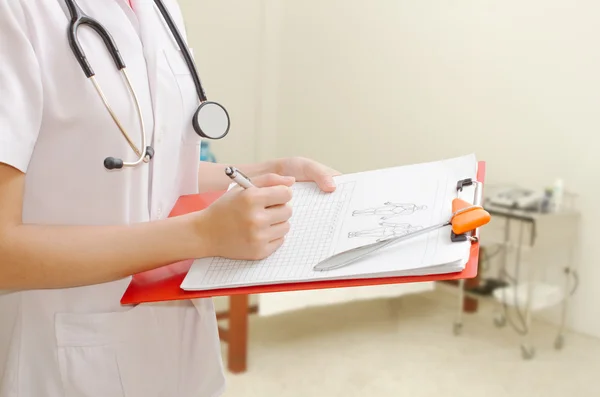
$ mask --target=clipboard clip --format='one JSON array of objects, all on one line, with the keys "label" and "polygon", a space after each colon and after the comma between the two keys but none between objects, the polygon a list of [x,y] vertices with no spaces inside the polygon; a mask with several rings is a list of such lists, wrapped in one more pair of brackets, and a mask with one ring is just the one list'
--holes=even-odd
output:
[{"label": "clipboard clip", "polygon": [[[347,266],[354,262],[386,247],[411,238],[428,233],[443,227],[451,226],[451,233],[450,237],[453,242],[460,242],[469,240],[473,242],[478,242],[478,229],[489,222],[491,218],[490,214],[481,206],[481,183],[468,178],[457,182],[457,197],[452,200],[452,214],[449,220],[420,230],[397,237],[394,237],[344,251],[329,257],[314,266],[312,270],[319,271],[327,271],[336,269]],[[470,186],[475,184],[474,202],[471,204],[464,200],[459,198],[459,194],[465,186]]]},{"label": "clipboard clip", "polygon": [[[468,230],[462,231],[462,229],[452,230],[450,238],[452,242],[462,242],[468,240],[474,242],[478,242],[479,238],[478,228],[490,222],[490,214],[482,208],[482,184],[479,182],[470,178],[466,178],[468,179],[458,180],[456,189],[457,197],[453,200],[452,209],[453,213],[461,209],[470,206],[466,201],[460,199],[458,195],[462,192],[464,187],[475,185],[475,189],[473,203],[473,207],[481,208],[484,211],[477,214],[471,214],[463,219],[468,223],[464,227]],[[486,222],[479,225],[475,225],[477,222],[470,226],[468,222],[474,222],[476,217],[480,215],[484,218],[481,220]]]}]

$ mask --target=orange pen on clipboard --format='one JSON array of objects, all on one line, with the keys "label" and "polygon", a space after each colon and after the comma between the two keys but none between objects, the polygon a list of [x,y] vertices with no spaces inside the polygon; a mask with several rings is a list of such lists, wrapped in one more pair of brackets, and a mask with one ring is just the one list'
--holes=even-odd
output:
[{"label": "orange pen on clipboard", "polygon": [[[452,232],[458,236],[464,235],[488,223],[491,219],[490,214],[479,205],[473,205],[459,198],[454,198],[452,204],[452,214],[449,220],[414,232],[397,237],[387,239],[341,252],[325,259],[312,268],[316,271],[327,271],[344,267],[362,258],[387,246],[419,236],[444,227],[451,226]],[[460,183],[458,189],[463,189]],[[474,240],[477,237],[469,237]]]}]

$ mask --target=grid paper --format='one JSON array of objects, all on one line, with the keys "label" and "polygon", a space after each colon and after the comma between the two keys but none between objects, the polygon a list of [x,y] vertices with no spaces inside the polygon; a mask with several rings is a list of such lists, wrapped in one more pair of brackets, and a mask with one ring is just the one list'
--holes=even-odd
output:
[{"label": "grid paper", "polygon": [[244,284],[264,281],[283,280],[314,277],[312,270],[313,266],[322,260],[332,255],[335,244],[338,220],[348,201],[348,197],[352,197],[354,182],[338,184],[334,193],[324,193],[314,184],[294,186],[292,202],[293,214],[290,220],[290,230],[283,245],[274,253],[267,258],[259,261],[250,261],[234,260],[217,257],[212,259],[203,277],[197,281],[206,286],[213,286],[236,284]]}]

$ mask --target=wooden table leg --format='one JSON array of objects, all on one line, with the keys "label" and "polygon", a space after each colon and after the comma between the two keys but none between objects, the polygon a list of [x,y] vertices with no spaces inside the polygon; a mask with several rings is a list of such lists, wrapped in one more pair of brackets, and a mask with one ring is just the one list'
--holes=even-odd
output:
[{"label": "wooden table leg", "polygon": [[228,350],[228,368],[233,373],[238,373],[245,372],[247,367],[248,324],[249,308],[249,299],[248,295],[234,295],[230,297],[229,320],[229,325],[227,334]]}]

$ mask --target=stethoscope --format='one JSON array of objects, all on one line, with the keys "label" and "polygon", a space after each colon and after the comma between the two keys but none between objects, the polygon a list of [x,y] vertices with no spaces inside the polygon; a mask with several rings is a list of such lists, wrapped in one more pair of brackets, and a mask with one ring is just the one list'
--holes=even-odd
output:
[{"label": "stethoscope", "polygon": [[[85,14],[74,0],[65,0],[71,16],[71,20],[68,31],[68,37],[70,45],[87,78],[91,81],[115,123],[139,159],[133,162],[126,162],[121,159],[113,157],[107,157],[104,161],[105,168],[111,170],[137,166],[143,162],[148,163],[154,155],[154,150],[152,146],[146,144],[146,135],[141,108],[135,91],[128,76],[125,64],[111,35],[99,22]],[[102,90],[96,80],[95,75],[77,38],[77,30],[81,25],[86,25],[93,29],[103,40],[115,64],[122,74],[125,80],[130,93],[133,97],[139,119],[142,141],[142,151],[137,147],[128,134],[109,104]],[[194,82],[200,104],[192,119],[192,127],[199,136],[210,139],[221,139],[228,133],[230,126],[229,115],[223,106],[215,102],[208,101],[197,72],[194,62],[184,41],[171,16],[161,0],[154,0],[182,52]]]}]

